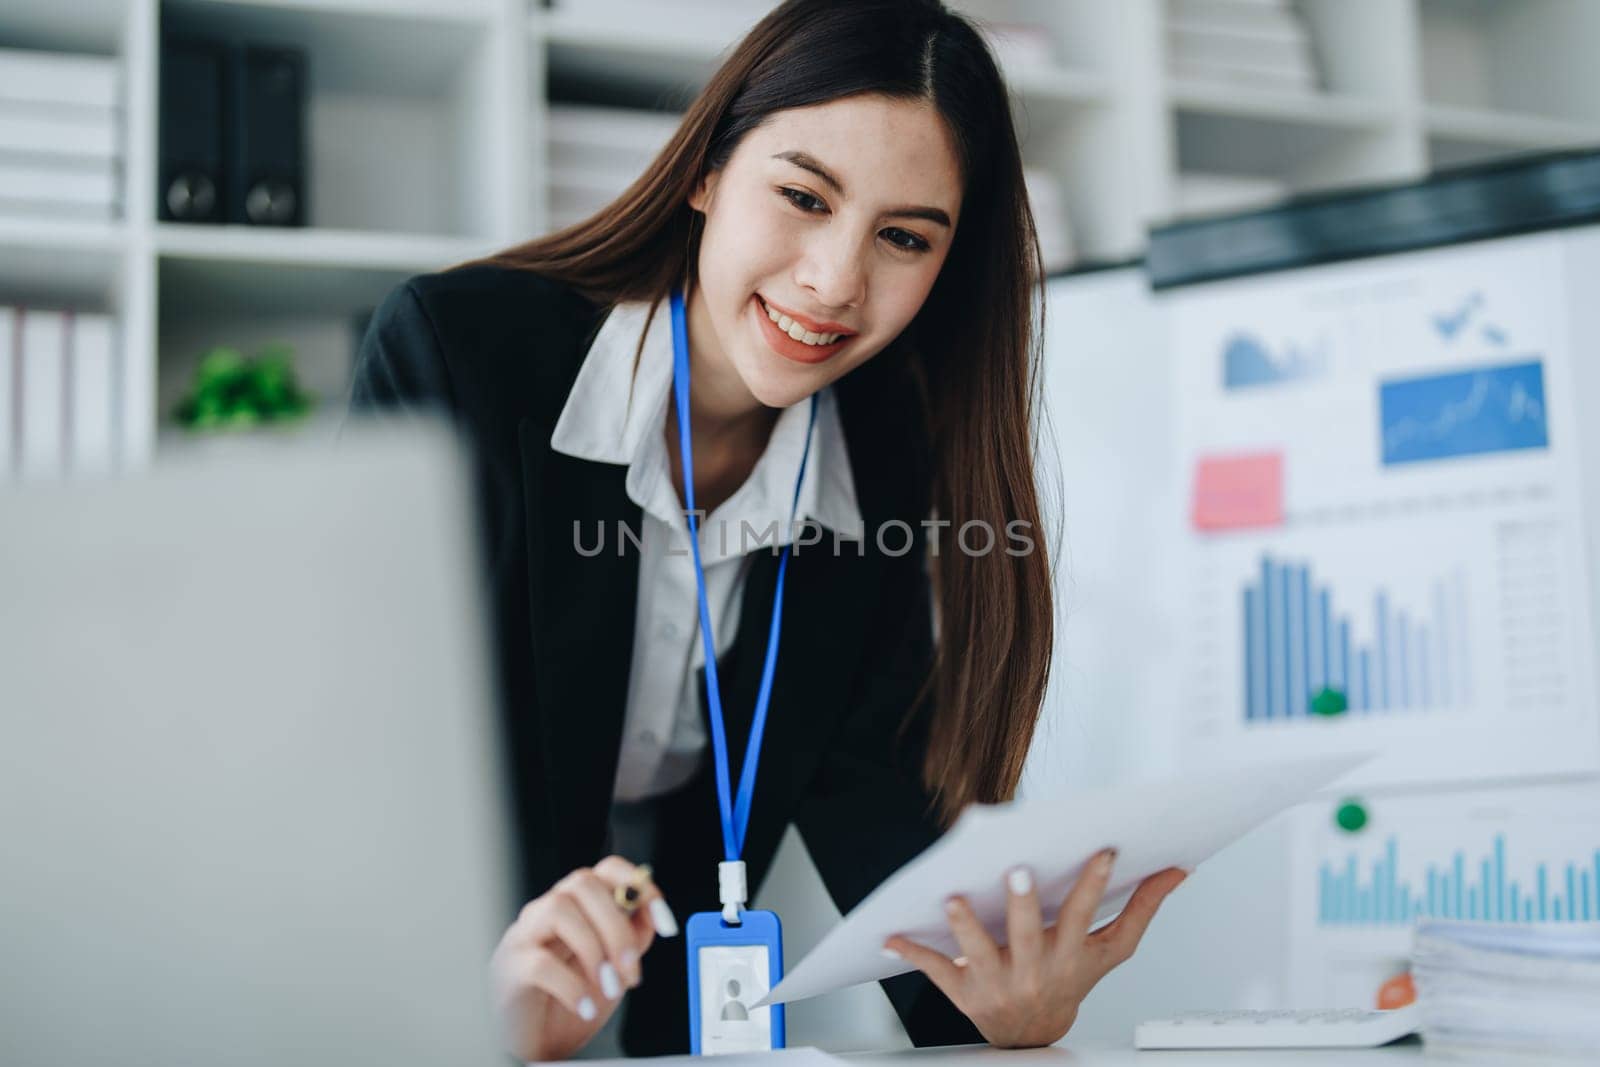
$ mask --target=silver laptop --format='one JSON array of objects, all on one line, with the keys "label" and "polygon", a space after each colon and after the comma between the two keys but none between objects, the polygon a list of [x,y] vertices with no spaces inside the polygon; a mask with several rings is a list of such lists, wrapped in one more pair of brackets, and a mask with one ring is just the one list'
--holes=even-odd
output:
[{"label": "silver laptop", "polygon": [[487,959],[511,911],[507,834],[466,465],[449,432],[428,423],[346,433],[340,445],[279,440],[220,442],[141,477],[95,484],[0,488],[0,1063],[155,1065],[503,1065],[488,995]]}]

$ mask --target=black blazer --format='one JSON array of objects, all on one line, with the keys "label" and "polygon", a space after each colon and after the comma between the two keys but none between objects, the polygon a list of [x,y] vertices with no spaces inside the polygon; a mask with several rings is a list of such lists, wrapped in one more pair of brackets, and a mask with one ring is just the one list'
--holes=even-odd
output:
[{"label": "black blazer", "polygon": [[[439,410],[452,417],[474,445],[510,779],[518,829],[522,890],[531,900],[569,871],[607,855],[610,796],[619,755],[631,656],[638,566],[636,550],[617,551],[616,521],[640,530],[640,509],[625,494],[625,467],[576,459],[551,450],[550,436],[605,311],[563,286],[526,271],[476,266],[412,279],[386,297],[364,337],[355,367],[351,409]],[[760,885],[786,826],[795,823],[836,905],[845,912],[939,835],[918,776],[925,724],[896,735],[932,660],[930,588],[922,562],[919,520],[928,515],[929,470],[910,383],[897,355],[888,350],[840,381],[837,391],[867,537],[832,554],[832,536],[793,554],[787,582],[784,629],[744,854],[752,888]],[[717,907],[716,863],[722,858],[717,804],[709,770],[661,801],[654,876],[679,917]],[[777,554],[758,550],[746,576],[739,630],[729,654],[719,659],[730,753],[742,754],[757,689],[777,569]],[[686,957],[680,942],[665,942],[645,955],[642,985],[629,994],[622,1040],[629,1054],[684,1052],[688,1045]],[[882,983],[913,1041],[920,1045],[982,1041],[974,1026],[920,973]],[[880,552],[874,530],[896,518],[918,533],[917,549],[897,556],[905,532],[891,528]],[[589,549],[603,521],[608,550],[587,559],[573,548],[576,522]]]}]

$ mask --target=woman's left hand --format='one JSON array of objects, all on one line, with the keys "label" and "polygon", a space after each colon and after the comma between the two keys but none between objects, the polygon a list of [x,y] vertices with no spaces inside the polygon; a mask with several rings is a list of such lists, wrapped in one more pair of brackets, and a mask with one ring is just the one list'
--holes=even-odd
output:
[{"label": "woman's left hand", "polygon": [[884,945],[885,952],[900,956],[925,973],[974,1024],[988,1042],[997,1047],[1035,1047],[1049,1045],[1064,1036],[1075,1021],[1080,1003],[1099,980],[1132,955],[1163,899],[1187,877],[1182,869],[1169,868],[1142,881],[1117,919],[1091,934],[1089,929],[1109,881],[1116,851],[1107,849],[1089,863],[1065,899],[1054,926],[1044,930],[1040,905],[1030,872],[1018,867],[1008,876],[1007,947],[997,947],[965,898],[953,896],[946,905],[951,929],[964,955],[954,960],[901,936],[891,937]]}]

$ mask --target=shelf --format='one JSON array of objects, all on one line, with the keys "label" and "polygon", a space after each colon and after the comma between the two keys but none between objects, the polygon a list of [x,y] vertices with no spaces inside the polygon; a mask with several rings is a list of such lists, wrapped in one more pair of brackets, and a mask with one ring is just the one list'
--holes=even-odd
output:
[{"label": "shelf", "polygon": [[128,15],[128,3],[124,0],[73,0],[69,3],[54,3],[31,6],[9,1],[0,8],[0,46],[116,56],[122,49]]},{"label": "shelf", "polygon": [[1396,121],[1393,106],[1379,100],[1329,93],[1299,93],[1243,88],[1231,85],[1180,79],[1169,82],[1167,95],[1170,105],[1178,111],[1221,117],[1257,120],[1338,130],[1375,131],[1391,127]]},{"label": "shelf", "polygon": [[189,6],[199,8],[210,6],[225,8],[247,6],[263,9],[276,9],[286,13],[353,15],[365,17],[416,18],[434,21],[483,22],[493,18],[496,9],[493,0],[243,0],[182,0]]},{"label": "shelf", "polygon": [[156,231],[162,315],[185,317],[200,314],[325,317],[347,315],[375,305],[392,286],[414,274],[436,271],[495,250],[491,243],[426,237],[311,230],[272,230],[227,226],[209,227],[163,224]]},{"label": "shelf", "polygon": [[230,262],[249,264],[404,271],[425,271],[478,256],[493,250],[494,244],[483,240],[328,229],[280,229],[228,225],[208,226],[161,222],[156,228],[156,250],[163,258]]},{"label": "shelf", "polygon": [[1026,102],[1036,101],[1091,105],[1104,104],[1110,97],[1110,86],[1106,78],[1093,72],[1058,66],[1018,65],[1007,68],[1004,73],[1008,86]]},{"label": "shelf", "polygon": [[0,249],[24,251],[40,251],[52,248],[113,254],[123,252],[130,238],[126,223],[23,218],[0,215]]},{"label": "shelf", "polygon": [[1519,149],[1543,149],[1600,145],[1600,124],[1574,121],[1488,109],[1470,108],[1436,104],[1427,106],[1424,115],[1425,131],[1432,137]]},{"label": "shelf", "polygon": [[440,0],[249,0],[165,0],[161,6],[162,29],[238,42],[256,42],[299,49],[306,57],[305,112],[305,194],[308,222],[317,227],[463,236],[504,232],[506,218],[496,213],[495,188],[506,170],[500,154],[509,132],[495,103],[506,94],[499,87],[507,72],[498,61],[496,24],[483,0],[456,10]]},{"label": "shelf", "polygon": [[299,48],[305,50],[314,92],[426,98],[449,93],[489,26],[470,4],[463,12],[437,0],[398,3],[393,0],[343,0],[333,3],[322,0],[164,0],[161,6],[163,28]]},{"label": "shelf", "polygon": [[[568,12],[534,11],[528,23],[533,46],[546,50],[543,66],[547,70],[552,87],[565,96],[594,103],[682,110],[713,72],[721,48],[732,45],[668,22],[648,27],[605,25]],[[544,95],[544,87],[534,86],[535,95]]]},{"label": "shelf", "polygon": [[0,304],[20,302],[102,305],[108,301],[108,294],[122,274],[130,242],[127,226],[120,224],[0,218]]},{"label": "shelf", "polygon": [[1499,0],[1419,0],[1419,33],[1417,63],[1424,102],[1447,109],[1548,116],[1560,120],[1600,122],[1600,80],[1594,60],[1594,41],[1600,38],[1600,5],[1588,0]]},{"label": "shelf", "polygon": [[198,315],[225,317],[293,317],[316,319],[352,314],[375,306],[392,287],[418,271],[392,268],[333,266],[292,267],[279,263],[245,263],[229,261],[165,260],[159,266],[160,311],[163,321]]}]

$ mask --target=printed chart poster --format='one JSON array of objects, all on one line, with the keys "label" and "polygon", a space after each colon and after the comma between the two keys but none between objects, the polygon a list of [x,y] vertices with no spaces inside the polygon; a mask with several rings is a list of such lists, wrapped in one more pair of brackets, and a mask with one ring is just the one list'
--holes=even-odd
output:
[{"label": "printed chart poster", "polygon": [[1291,991],[1296,1003],[1372,1007],[1380,983],[1406,967],[1415,922],[1432,917],[1518,924],[1600,921],[1600,782],[1367,798],[1358,803],[1366,822],[1353,832],[1342,828],[1337,817],[1343,801],[1309,804],[1298,809],[1291,879]]},{"label": "printed chart poster", "polygon": [[1224,764],[1311,753],[1370,750],[1380,755],[1357,775],[1361,785],[1465,782],[1600,770],[1600,719],[1595,714],[1590,587],[1578,476],[1569,303],[1582,291],[1568,275],[1562,234],[1493,241],[1180,289],[1170,297],[1179,382],[1177,436],[1185,481],[1194,491],[1185,554],[1185,749],[1195,760]]}]

